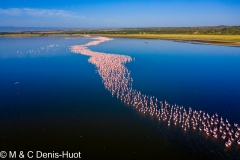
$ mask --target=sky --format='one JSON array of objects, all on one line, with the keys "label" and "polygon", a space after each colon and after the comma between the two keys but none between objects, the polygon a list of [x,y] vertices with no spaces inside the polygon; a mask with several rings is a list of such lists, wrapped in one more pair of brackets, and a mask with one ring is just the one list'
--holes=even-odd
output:
[{"label": "sky", "polygon": [[146,27],[176,27],[199,26],[237,25],[240,25],[240,0],[168,0],[164,1],[160,0],[51,0],[47,1],[43,0],[0,0],[0,26],[32,27],[55,27],[78,28],[123,28]]}]

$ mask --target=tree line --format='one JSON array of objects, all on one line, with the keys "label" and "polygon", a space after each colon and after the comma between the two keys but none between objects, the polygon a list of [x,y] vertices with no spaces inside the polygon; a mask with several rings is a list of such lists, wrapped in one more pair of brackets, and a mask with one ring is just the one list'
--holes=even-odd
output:
[{"label": "tree line", "polygon": [[213,26],[193,27],[165,27],[145,28],[131,28],[111,29],[102,29],[84,30],[78,29],[80,30],[64,30],[46,31],[31,31],[11,32],[0,32],[0,35],[9,34],[39,34],[44,36],[54,34],[180,34],[201,35],[240,35],[240,26],[228,26],[223,25],[219,26]]}]

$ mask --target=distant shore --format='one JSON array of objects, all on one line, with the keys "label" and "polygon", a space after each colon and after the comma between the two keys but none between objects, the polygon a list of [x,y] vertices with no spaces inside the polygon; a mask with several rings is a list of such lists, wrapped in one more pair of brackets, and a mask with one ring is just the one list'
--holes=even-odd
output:
[{"label": "distant shore", "polygon": [[142,34],[144,35],[134,34],[118,35],[110,34],[112,35],[98,34],[97,36],[113,37],[130,38],[150,39],[155,39],[170,40],[180,42],[184,42],[198,44],[211,44],[216,45],[233,46],[240,47],[240,35],[195,35],[177,34]]},{"label": "distant shore", "polygon": [[88,35],[93,36],[116,37],[114,38],[128,38],[147,39],[151,39],[170,40],[180,42],[192,43],[197,44],[209,44],[216,45],[231,46],[240,47],[240,35],[200,35],[180,34],[82,34],[66,33],[62,33],[58,31],[54,32],[55,31],[48,31],[48,32],[28,33],[14,33],[16,32],[1,34],[0,37],[51,37],[55,36],[68,37],[79,37]]}]

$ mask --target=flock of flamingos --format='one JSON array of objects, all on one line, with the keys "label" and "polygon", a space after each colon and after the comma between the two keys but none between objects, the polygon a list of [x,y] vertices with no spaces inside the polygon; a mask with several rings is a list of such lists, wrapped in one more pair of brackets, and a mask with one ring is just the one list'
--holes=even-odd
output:
[{"label": "flock of flamingos", "polygon": [[222,141],[227,148],[232,146],[236,146],[240,147],[240,127],[237,123],[231,124],[227,119],[225,120],[217,114],[217,113],[211,116],[204,111],[200,110],[201,111],[192,110],[192,108],[187,109],[183,107],[176,105],[171,105],[166,102],[159,101],[156,97],[152,96],[145,95],[138,91],[132,88],[133,80],[130,76],[130,71],[126,68],[124,64],[132,61],[132,58],[128,56],[115,54],[110,54],[99,52],[95,52],[88,49],[88,45],[89,46],[97,45],[103,42],[112,40],[114,39],[103,37],[94,37],[92,41],[84,45],[75,45],[70,47],[72,52],[90,56],[88,61],[96,66],[98,72],[106,89],[111,92],[112,95],[116,97],[129,106],[136,108],[141,113],[156,117],[160,121],[166,122],[168,126],[173,125],[178,125],[185,131],[190,129],[199,131],[206,135]]}]

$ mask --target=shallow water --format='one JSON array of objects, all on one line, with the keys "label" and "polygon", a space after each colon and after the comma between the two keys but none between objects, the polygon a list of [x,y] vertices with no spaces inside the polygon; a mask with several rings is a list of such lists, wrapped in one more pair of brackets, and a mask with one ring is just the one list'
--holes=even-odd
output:
[{"label": "shallow water", "polygon": [[[133,109],[123,104],[106,91],[94,66],[87,62],[88,56],[74,54],[69,51],[69,45],[84,44],[92,40],[79,38],[78,39],[50,38],[40,37],[42,38],[0,38],[0,45],[0,83],[0,127],[1,150],[62,150],[81,151],[83,158],[95,157],[100,158],[124,158],[128,157],[135,158],[176,159],[202,159],[208,157],[224,159],[239,159],[239,148],[235,147],[227,150],[221,142],[216,142],[211,138],[207,138],[200,134],[192,131],[184,132],[178,127],[168,127],[165,123],[161,123],[147,116],[142,115]],[[93,46],[89,47],[92,51],[129,55],[136,60],[125,65],[131,72],[131,76],[134,80],[133,87],[145,94],[155,96],[162,101],[166,100],[171,104],[183,105],[187,109],[190,105],[193,109],[206,111],[211,115],[217,113],[232,122],[240,124],[240,86],[239,82],[240,78],[238,71],[240,67],[240,49],[235,47],[228,47],[190,44],[156,40],[118,39]]]}]

